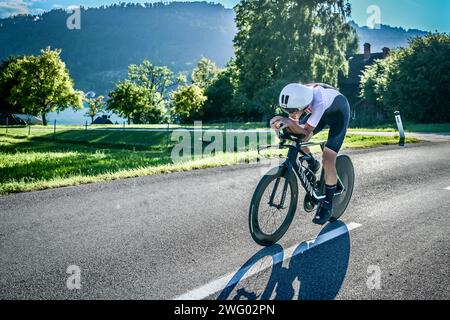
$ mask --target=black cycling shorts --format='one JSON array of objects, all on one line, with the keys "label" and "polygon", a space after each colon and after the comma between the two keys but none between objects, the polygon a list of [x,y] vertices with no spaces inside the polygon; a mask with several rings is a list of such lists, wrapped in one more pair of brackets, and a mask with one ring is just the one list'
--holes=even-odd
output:
[{"label": "black cycling shorts", "polygon": [[[350,119],[350,107],[348,101],[344,95],[338,95],[335,99],[330,107],[326,110],[314,131],[314,135],[315,135],[324,129],[328,125],[330,129],[327,142],[326,147],[338,153],[344,141],[349,123]],[[310,114],[300,120],[300,124],[305,124],[310,116]]]}]

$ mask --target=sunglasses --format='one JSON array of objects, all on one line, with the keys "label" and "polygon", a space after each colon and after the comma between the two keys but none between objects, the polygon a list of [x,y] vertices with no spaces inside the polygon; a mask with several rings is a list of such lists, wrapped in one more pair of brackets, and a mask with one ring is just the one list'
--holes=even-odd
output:
[{"label": "sunglasses", "polygon": [[297,112],[302,112],[298,109],[294,108],[282,108],[283,111],[289,114],[291,114]]}]

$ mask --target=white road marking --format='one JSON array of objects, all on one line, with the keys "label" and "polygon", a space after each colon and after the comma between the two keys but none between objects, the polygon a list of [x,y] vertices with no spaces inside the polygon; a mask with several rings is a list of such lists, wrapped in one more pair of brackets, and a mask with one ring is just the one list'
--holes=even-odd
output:
[{"label": "white road marking", "polygon": [[449,186],[445,188],[445,190],[449,190],[450,192],[450,186]]},{"label": "white road marking", "polygon": [[[295,251],[295,255],[301,254],[308,250],[342,235],[361,226],[361,224],[352,222],[352,223],[347,224],[319,236],[314,239],[297,244],[285,250],[284,251],[284,257],[283,261],[292,258]],[[215,293],[224,289],[227,285],[230,286],[235,283],[229,283],[238,270],[233,272],[220,278],[177,297],[173,300],[201,300]],[[272,266],[272,264],[267,264],[267,265],[257,270],[252,269],[239,279],[239,282],[265,270]],[[274,264],[282,262],[276,259],[278,255],[273,256]],[[300,246],[299,250],[296,249]]]}]

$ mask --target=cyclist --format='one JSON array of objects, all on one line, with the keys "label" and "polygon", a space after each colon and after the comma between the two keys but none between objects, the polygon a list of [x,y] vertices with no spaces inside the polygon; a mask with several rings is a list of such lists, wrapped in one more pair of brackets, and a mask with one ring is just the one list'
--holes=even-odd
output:
[{"label": "cyclist", "polygon": [[[349,123],[350,117],[350,107],[346,97],[333,87],[329,85],[321,83],[315,83],[304,85],[297,83],[292,83],[283,88],[280,94],[279,102],[280,106],[290,117],[284,117],[278,116],[271,119],[270,124],[273,129],[277,130],[286,129],[295,134],[300,134],[305,136],[304,141],[309,141],[312,136],[323,130],[327,124],[330,128],[328,138],[323,154],[323,159],[322,163],[325,174],[325,199],[319,207],[313,221],[314,223],[322,225],[326,223],[332,215],[332,203],[337,184],[336,159],[338,153],[344,141]],[[302,150],[311,155],[311,159],[308,162],[308,168],[315,173],[320,169],[320,163],[312,157],[311,153],[308,147]],[[308,115],[300,120],[303,113]]]}]

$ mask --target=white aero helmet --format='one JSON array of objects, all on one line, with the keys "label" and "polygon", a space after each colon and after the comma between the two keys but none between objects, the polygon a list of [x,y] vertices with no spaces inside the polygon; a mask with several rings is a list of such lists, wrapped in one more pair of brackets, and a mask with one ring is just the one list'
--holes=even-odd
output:
[{"label": "white aero helmet", "polygon": [[313,100],[313,88],[303,85],[299,83],[291,83],[283,88],[280,94],[279,100],[279,104],[282,109],[286,111],[290,111],[294,109],[301,111],[307,107]]}]

